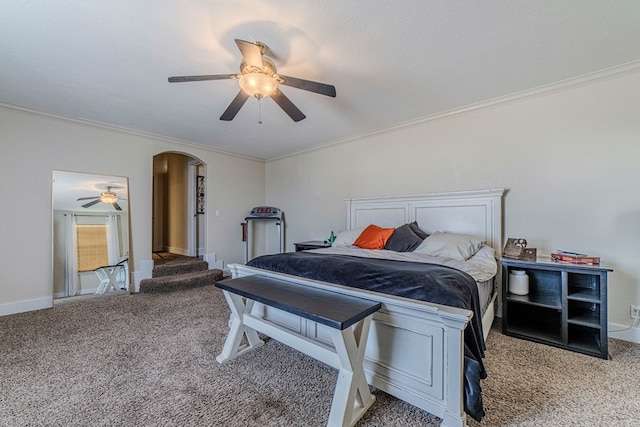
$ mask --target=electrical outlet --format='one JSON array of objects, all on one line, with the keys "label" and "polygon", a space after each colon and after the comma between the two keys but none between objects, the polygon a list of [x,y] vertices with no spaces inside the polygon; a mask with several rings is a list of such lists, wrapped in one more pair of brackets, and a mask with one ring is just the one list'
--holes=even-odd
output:
[{"label": "electrical outlet", "polygon": [[633,319],[640,317],[640,306],[635,305],[631,305],[630,308],[630,317]]}]

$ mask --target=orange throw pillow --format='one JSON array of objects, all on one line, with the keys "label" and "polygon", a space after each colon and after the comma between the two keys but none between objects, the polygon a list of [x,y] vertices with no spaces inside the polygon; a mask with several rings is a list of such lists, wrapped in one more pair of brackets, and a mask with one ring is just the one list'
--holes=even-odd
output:
[{"label": "orange throw pillow", "polygon": [[382,228],[372,224],[365,228],[353,244],[355,246],[366,249],[383,249],[387,241],[396,229],[394,228]]}]

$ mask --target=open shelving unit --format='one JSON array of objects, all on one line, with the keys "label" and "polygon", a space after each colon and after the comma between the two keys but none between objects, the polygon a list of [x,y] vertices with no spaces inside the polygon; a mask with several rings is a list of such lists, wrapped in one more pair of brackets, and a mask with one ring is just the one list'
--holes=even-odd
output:
[{"label": "open shelving unit", "polygon": [[[602,265],[584,265],[542,260],[526,261],[501,258],[503,285],[502,289],[503,307],[502,329],[504,334],[603,358],[608,358],[607,333],[607,274],[612,270]],[[513,270],[524,270],[529,278],[529,293],[525,295],[517,295],[509,293],[509,273]]]}]

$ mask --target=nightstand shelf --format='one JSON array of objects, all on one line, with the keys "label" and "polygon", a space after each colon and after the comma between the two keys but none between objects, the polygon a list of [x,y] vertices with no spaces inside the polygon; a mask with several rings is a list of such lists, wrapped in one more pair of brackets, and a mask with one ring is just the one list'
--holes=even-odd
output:
[{"label": "nightstand shelf", "polygon": [[594,302],[600,302],[600,298],[595,289],[580,289],[578,290],[570,290],[568,293],[568,299],[579,301]]},{"label": "nightstand shelf", "polygon": [[[502,289],[503,307],[502,329],[504,334],[603,358],[608,358],[607,335],[607,276],[611,269],[600,265],[582,265],[548,261],[525,261],[503,258],[501,262],[503,283]],[[529,293],[525,295],[516,295],[509,292],[509,274],[514,270],[524,270],[529,278]]]},{"label": "nightstand shelf", "polygon": [[316,249],[331,247],[330,243],[326,241],[303,241],[305,242],[300,242],[294,243],[295,250],[296,252],[305,250]]},{"label": "nightstand shelf", "polygon": [[561,300],[560,295],[556,294],[548,293],[531,293],[527,295],[515,295],[513,294],[509,295],[509,300],[514,302],[518,302],[526,304],[535,305],[541,307],[559,310],[562,308]]},{"label": "nightstand shelf", "polygon": [[[562,332],[558,327],[561,317],[559,312],[555,310],[544,310],[536,309],[523,305],[520,309],[512,311],[508,333],[508,335],[529,340],[546,344],[558,345],[562,344]],[[530,322],[534,316],[540,320],[536,322]]]},{"label": "nightstand shelf", "polygon": [[596,329],[586,328],[572,328],[572,332],[569,339],[568,344],[573,349],[578,352],[589,354],[593,351],[594,348],[601,348],[601,342],[599,334]]},{"label": "nightstand shelf", "polygon": [[600,315],[599,310],[591,309],[587,307],[581,308],[580,306],[575,308],[570,308],[568,317],[567,322],[571,324],[575,324],[598,329],[600,326]]}]

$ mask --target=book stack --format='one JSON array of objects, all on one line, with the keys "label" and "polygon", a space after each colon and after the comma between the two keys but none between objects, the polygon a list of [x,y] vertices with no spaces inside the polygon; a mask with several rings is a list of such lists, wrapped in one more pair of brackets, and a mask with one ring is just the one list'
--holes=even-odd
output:
[{"label": "book stack", "polygon": [[600,258],[579,253],[563,251],[559,251],[555,253],[551,253],[551,259],[555,261],[571,263],[578,264],[582,264],[595,265],[600,264]]}]

